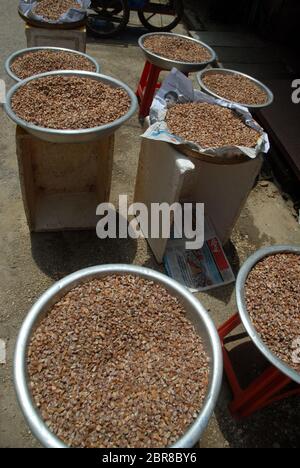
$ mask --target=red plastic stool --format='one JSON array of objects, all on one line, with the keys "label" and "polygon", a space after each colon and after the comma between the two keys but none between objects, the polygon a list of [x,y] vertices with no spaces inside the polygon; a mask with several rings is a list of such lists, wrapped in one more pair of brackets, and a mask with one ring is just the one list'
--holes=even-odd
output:
[{"label": "red plastic stool", "polygon": [[[224,364],[224,368],[228,381],[233,393],[233,401],[229,404],[229,409],[231,413],[236,419],[240,419],[248,417],[254,413],[275,402],[293,396],[300,394],[300,385],[295,384],[290,378],[286,376],[275,367],[271,365],[257,378],[246,388],[242,389],[235,372],[228,352],[225,347],[224,340],[231,332],[241,324],[240,314],[236,314],[219,328],[219,335],[221,340],[223,353]],[[295,389],[284,392],[284,389],[292,383],[297,387]]]},{"label": "red plastic stool", "polygon": [[160,86],[158,79],[162,69],[146,61],[140,80],[137,90],[136,95],[138,99],[140,105],[139,118],[144,118],[148,116],[155,92]]},{"label": "red plastic stool", "polygon": [[[146,61],[140,80],[136,93],[139,102],[140,108],[139,114],[139,118],[142,119],[146,118],[149,114],[150,109],[154,96],[156,90],[160,88],[161,85],[158,80],[160,73],[164,70],[148,61]],[[185,75],[188,76],[188,74]]]}]

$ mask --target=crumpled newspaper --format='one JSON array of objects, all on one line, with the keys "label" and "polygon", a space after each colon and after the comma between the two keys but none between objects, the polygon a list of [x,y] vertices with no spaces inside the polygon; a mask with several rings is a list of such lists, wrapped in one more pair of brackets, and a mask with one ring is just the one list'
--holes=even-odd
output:
[{"label": "crumpled newspaper", "polygon": [[[192,81],[174,67],[162,84],[153,101],[150,112],[150,126],[142,136],[145,138],[163,141],[177,145],[186,145],[194,151],[207,154],[214,156],[232,156],[244,154],[252,159],[256,158],[259,154],[268,152],[270,148],[269,139],[267,133],[263,129],[253,118],[248,109],[239,105],[227,102],[221,99],[217,99],[202,92],[194,89]],[[256,130],[260,133],[256,148],[250,148],[237,146],[216,148],[203,148],[193,142],[187,141],[172,133],[168,128],[165,120],[168,109],[175,104],[189,102],[205,102],[218,105],[229,108],[237,112],[246,124]]]},{"label": "crumpled newspaper", "polygon": [[66,23],[79,22],[83,20],[86,14],[87,9],[90,8],[91,0],[75,0],[81,5],[80,9],[71,8],[65,13],[57,20],[52,20],[46,19],[40,15],[36,15],[33,11],[36,6],[37,6],[38,2],[37,0],[20,0],[19,5],[19,9],[22,14],[28,18],[36,21],[45,22],[53,24],[61,24]]}]

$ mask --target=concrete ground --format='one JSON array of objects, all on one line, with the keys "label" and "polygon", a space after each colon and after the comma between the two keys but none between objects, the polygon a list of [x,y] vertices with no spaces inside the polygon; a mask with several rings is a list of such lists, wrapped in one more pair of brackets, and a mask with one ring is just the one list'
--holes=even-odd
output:
[{"label": "concrete ground", "polygon": [[[30,234],[27,227],[19,186],[15,147],[15,126],[0,109],[0,172],[1,186],[0,209],[1,220],[0,229],[0,279],[1,283],[0,298],[0,339],[5,340],[7,347],[7,363],[0,366],[0,447],[38,447],[39,445],[29,432],[17,404],[12,382],[12,358],[17,333],[23,320],[32,304],[53,282],[69,273],[90,265],[110,263],[133,263],[159,269],[145,241],[121,240],[98,241],[95,232],[69,232],[49,234]],[[242,423],[234,422],[226,407],[232,396],[225,379],[215,413],[200,443],[200,447],[300,447],[300,397],[275,404]],[[300,244],[300,227],[291,208],[274,181],[259,183],[251,194],[234,231],[227,252],[236,272],[246,258],[259,247],[272,244]],[[136,40],[143,30],[138,28],[130,28],[119,41],[99,42],[89,39],[88,52],[100,62],[104,73],[118,77],[135,89],[143,64],[143,58],[136,44]],[[111,200],[115,202],[119,193],[127,193],[132,197],[138,161],[141,127],[136,116],[117,133]],[[2,9],[0,33],[1,48],[0,59],[2,65],[4,59],[10,52],[25,47],[24,25],[17,15],[17,0],[2,0]],[[210,313],[218,327],[236,311],[234,285],[204,293],[197,296]],[[248,379],[254,363],[246,361],[261,359],[243,336],[233,354],[242,375],[243,382]],[[5,74],[2,66],[0,78]]]}]

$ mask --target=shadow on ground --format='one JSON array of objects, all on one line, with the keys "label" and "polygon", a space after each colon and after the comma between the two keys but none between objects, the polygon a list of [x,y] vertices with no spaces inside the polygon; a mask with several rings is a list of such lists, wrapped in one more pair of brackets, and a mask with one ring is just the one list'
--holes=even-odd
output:
[{"label": "shadow on ground", "polygon": [[99,239],[96,234],[95,230],[89,231],[69,231],[53,233],[31,233],[31,247],[33,257],[40,270],[53,279],[58,280],[71,273],[90,266],[120,263],[131,264],[136,256],[137,246],[137,241],[131,238],[125,239]]},{"label": "shadow on ground", "polygon": [[88,32],[87,37],[87,44],[103,44],[111,46],[117,46],[125,48],[129,46],[138,46],[138,41],[139,37],[149,32],[149,31],[141,26],[128,25],[124,31],[123,31],[115,37],[111,38],[106,38],[98,37],[94,35],[90,32]]},{"label": "shadow on ground", "polygon": [[[232,400],[232,395],[226,379],[224,379],[221,395],[215,411],[215,415],[221,432],[231,448],[295,448],[300,447],[300,436],[299,431],[291,431],[291,427],[299,428],[300,423],[300,397],[294,397],[274,403],[248,418],[241,420],[234,419],[228,409],[228,405]],[[258,377],[268,367],[268,363],[250,340],[246,333],[242,333],[226,339],[226,346],[228,350],[231,347],[230,353],[230,357],[242,389],[246,388],[254,378]],[[241,343],[236,346],[234,342],[236,339]]]},{"label": "shadow on ground", "polygon": [[[300,397],[292,397],[292,398],[275,403],[250,417],[241,421],[236,421],[230,414],[228,409],[224,404],[224,400],[216,406],[215,414],[221,432],[231,448],[300,448],[300,435],[298,430],[300,423]],[[295,428],[294,432],[291,428]]]},{"label": "shadow on ground", "polygon": [[[247,208],[244,208],[242,217],[238,220],[238,224],[234,229],[231,238],[223,247],[234,274],[236,278],[239,272],[239,271],[246,259],[256,251],[264,246],[276,244],[276,240],[272,237],[261,233],[255,224],[255,220]],[[221,301],[225,304],[229,304],[233,292],[235,288],[235,283],[233,283],[222,287],[207,291],[207,295]],[[236,313],[232,310],[232,314]]]}]

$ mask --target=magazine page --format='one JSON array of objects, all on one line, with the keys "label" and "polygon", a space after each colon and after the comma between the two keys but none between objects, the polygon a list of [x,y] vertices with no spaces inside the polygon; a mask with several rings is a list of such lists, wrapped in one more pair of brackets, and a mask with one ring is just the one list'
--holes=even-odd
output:
[{"label": "magazine page", "polygon": [[185,239],[178,240],[173,238],[169,240],[164,258],[164,265],[168,275],[187,287],[192,292],[199,292],[204,291],[229,284],[236,280],[229,262],[226,256],[221,243],[216,234],[210,221],[206,218],[205,223],[205,241],[203,247],[197,250],[185,250]]}]

